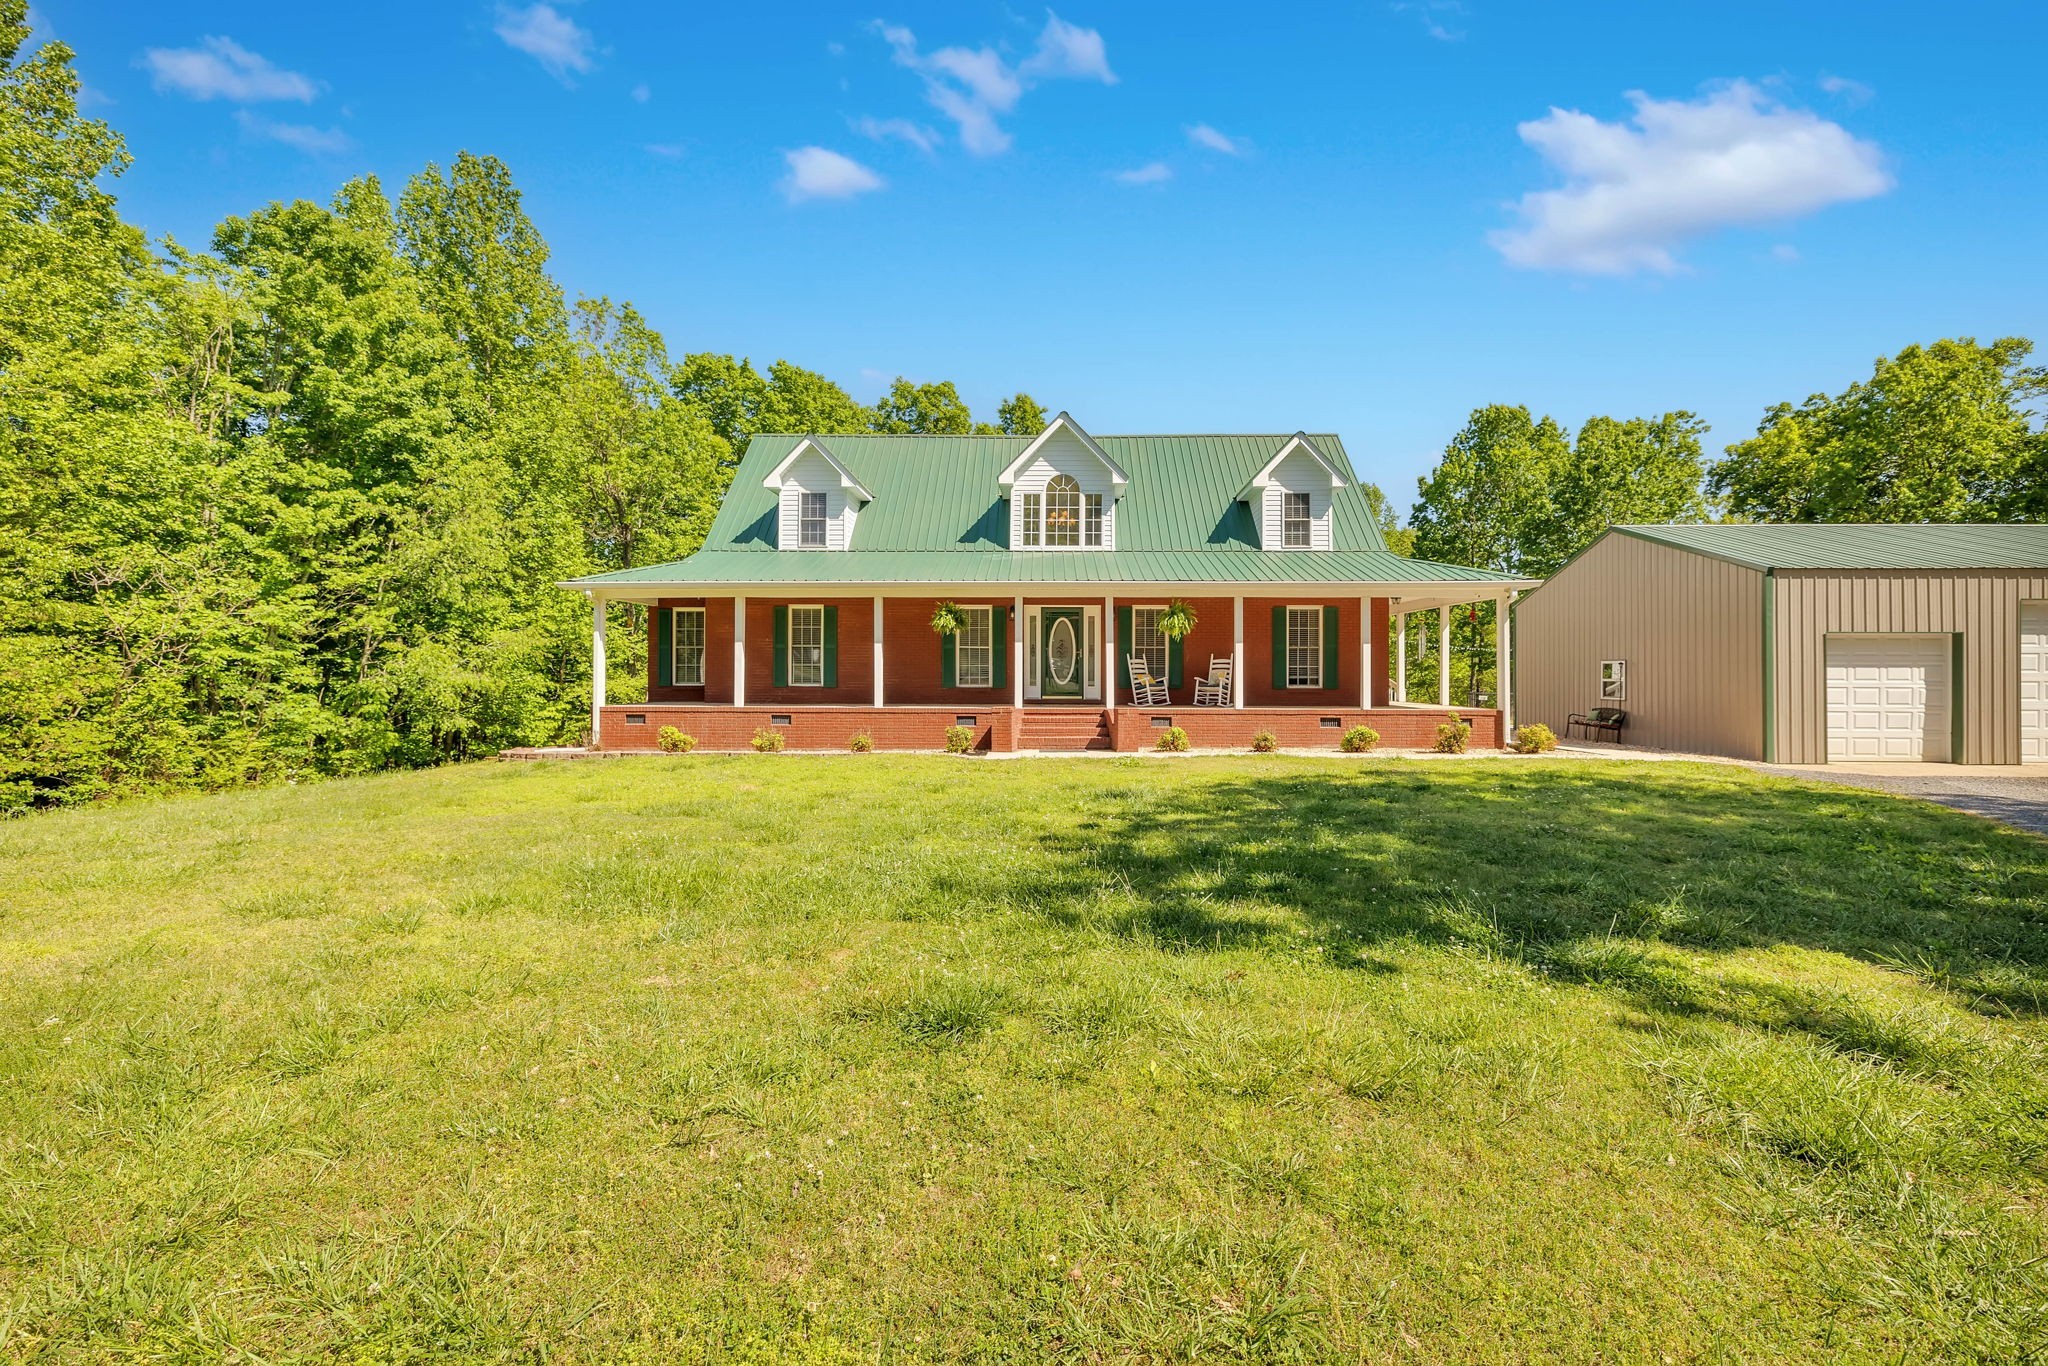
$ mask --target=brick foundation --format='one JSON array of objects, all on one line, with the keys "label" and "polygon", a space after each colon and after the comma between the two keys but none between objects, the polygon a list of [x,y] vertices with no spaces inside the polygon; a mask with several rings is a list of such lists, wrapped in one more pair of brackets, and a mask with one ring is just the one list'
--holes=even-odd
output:
[{"label": "brick foundation", "polygon": [[[743,707],[654,703],[605,706],[599,747],[608,751],[656,751],[661,727],[671,725],[695,737],[701,750],[748,750],[757,728],[781,730],[790,750],[845,751],[856,733],[869,734],[877,750],[935,751],[944,749],[946,731],[962,716],[972,716],[976,750],[1016,751],[1021,717],[1014,706],[902,707],[835,706]],[[1150,709],[1120,706],[1110,715],[1109,728],[1114,749],[1127,752],[1152,749],[1162,728],[1155,717],[1184,728],[1197,749],[1249,750],[1254,735],[1270,730],[1282,748],[1336,749],[1344,731],[1362,724],[1380,732],[1382,747],[1404,749],[1429,748],[1445,712],[1435,708],[1196,708],[1189,706]],[[1459,713],[1472,725],[1471,747],[1484,749],[1500,747],[1500,715],[1495,710],[1473,709]],[[1060,708],[1095,715],[1094,709]]]}]

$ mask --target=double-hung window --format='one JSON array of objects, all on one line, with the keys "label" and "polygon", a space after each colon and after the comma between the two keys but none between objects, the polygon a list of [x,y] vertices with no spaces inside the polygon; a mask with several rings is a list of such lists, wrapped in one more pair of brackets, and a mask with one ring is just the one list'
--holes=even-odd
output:
[{"label": "double-hung window", "polygon": [[704,682],[705,634],[705,611],[701,608],[673,608],[672,629],[673,656],[672,679],[675,686],[702,686]]},{"label": "double-hung window", "polygon": [[1282,497],[1282,548],[1310,548],[1312,520],[1310,494],[1283,490]]},{"label": "double-hung window", "polygon": [[824,681],[824,623],[825,609],[821,606],[791,606],[788,611],[788,641],[789,683],[794,686],[822,686]]},{"label": "double-hung window", "polygon": [[1083,545],[1090,548],[1100,548],[1103,544],[1103,496],[1097,492],[1084,495]]},{"label": "double-hung window", "polygon": [[955,684],[960,687],[988,687],[993,685],[993,652],[992,609],[988,607],[966,607],[962,609],[964,623],[955,636]]},{"label": "double-hung window", "polygon": [[1286,686],[1290,688],[1322,688],[1322,637],[1323,609],[1315,606],[1288,607],[1286,615]]},{"label": "double-hung window", "polygon": [[1021,524],[1022,528],[1022,544],[1026,547],[1037,548],[1041,542],[1042,495],[1035,493],[1027,493],[1022,496]]},{"label": "double-hung window", "polygon": [[1147,607],[1133,607],[1131,614],[1131,639],[1128,652],[1143,661],[1147,673],[1159,680],[1167,680],[1169,672],[1168,640],[1158,626],[1165,609],[1158,606]]},{"label": "double-hung window", "polygon": [[827,547],[827,498],[823,492],[802,492],[800,496],[799,549],[823,549]]}]

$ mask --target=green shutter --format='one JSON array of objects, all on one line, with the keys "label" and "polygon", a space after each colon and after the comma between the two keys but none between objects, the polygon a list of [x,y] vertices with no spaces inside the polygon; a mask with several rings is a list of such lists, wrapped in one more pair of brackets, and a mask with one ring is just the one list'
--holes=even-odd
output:
[{"label": "green shutter", "polygon": [[1339,686],[1339,609],[1334,606],[1324,606],[1322,621],[1322,671],[1321,686],[1326,689],[1333,689]]},{"label": "green shutter", "polygon": [[1177,689],[1183,685],[1184,662],[1184,643],[1182,639],[1176,638],[1168,641],[1168,685]]},{"label": "green shutter", "polygon": [[956,687],[956,664],[955,660],[956,640],[954,634],[949,633],[941,636],[941,688],[950,688]]},{"label": "green shutter", "polygon": [[779,605],[773,608],[773,666],[772,685],[779,688],[787,686],[789,674],[788,663],[788,606]]},{"label": "green shutter", "polygon": [[653,613],[657,639],[656,648],[656,676],[658,687],[673,687],[673,638],[672,629],[673,609],[656,608]]},{"label": "green shutter", "polygon": [[836,687],[838,683],[837,655],[838,647],[838,607],[826,606],[823,610],[823,650],[822,683],[827,688]]},{"label": "green shutter", "polygon": [[1004,688],[1008,686],[1007,667],[1009,653],[1008,642],[1009,627],[1008,609],[1000,605],[994,605],[991,610],[992,683],[995,688]]},{"label": "green shutter", "polygon": [[1271,654],[1272,662],[1272,686],[1276,689],[1284,689],[1287,685],[1287,610],[1283,605],[1272,608]]},{"label": "green shutter", "polygon": [[1117,650],[1119,658],[1115,663],[1115,671],[1124,675],[1126,688],[1133,686],[1135,681],[1131,676],[1128,661],[1134,652],[1132,608],[1126,606],[1117,608],[1116,617]]}]

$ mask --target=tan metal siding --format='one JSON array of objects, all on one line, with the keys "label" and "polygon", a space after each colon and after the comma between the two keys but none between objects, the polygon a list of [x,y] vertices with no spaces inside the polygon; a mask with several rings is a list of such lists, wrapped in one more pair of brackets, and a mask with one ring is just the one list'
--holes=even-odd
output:
[{"label": "tan metal siding", "polygon": [[1969,764],[2015,764],[2020,761],[2018,663],[2019,609],[2023,601],[2048,598],[2048,571],[1779,571],[1776,593],[1778,760],[1789,764],[1826,762],[1825,637],[1832,632],[1943,632],[1963,635],[1961,677],[1952,681],[1951,705],[1961,709],[1962,747],[1954,761]]},{"label": "tan metal siding", "polygon": [[1652,746],[1746,758],[1760,757],[1762,726],[1762,585],[1759,571],[1611,531],[1516,608],[1515,672],[1518,719],[1544,722],[1563,736],[1567,714],[1597,706],[1599,662],[1615,658],[1628,661],[1626,741]]}]

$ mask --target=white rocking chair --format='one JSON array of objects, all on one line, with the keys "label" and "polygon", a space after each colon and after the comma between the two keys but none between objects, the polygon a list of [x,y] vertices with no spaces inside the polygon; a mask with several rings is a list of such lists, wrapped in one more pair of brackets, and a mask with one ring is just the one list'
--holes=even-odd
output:
[{"label": "white rocking chair", "polygon": [[1170,706],[1170,699],[1167,687],[1148,672],[1145,662],[1141,656],[1131,655],[1127,659],[1133,702],[1136,706]]},{"label": "white rocking chair", "polygon": [[1229,707],[1232,703],[1232,673],[1233,661],[1230,657],[1212,656],[1207,677],[1195,679],[1193,703],[1197,706]]}]

